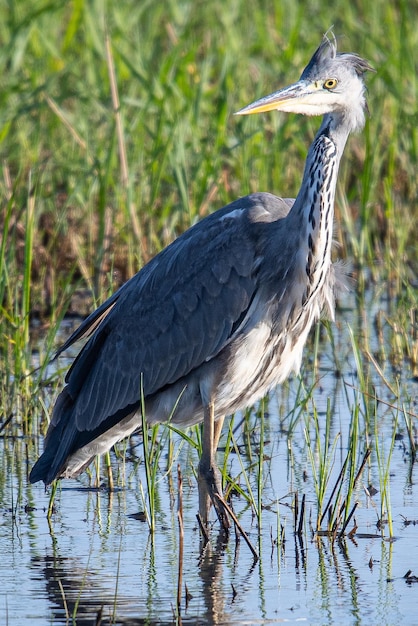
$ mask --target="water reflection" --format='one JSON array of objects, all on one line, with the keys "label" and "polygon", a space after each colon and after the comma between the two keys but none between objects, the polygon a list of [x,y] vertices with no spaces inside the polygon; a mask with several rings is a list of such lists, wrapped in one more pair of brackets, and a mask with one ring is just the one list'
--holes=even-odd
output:
[{"label": "water reflection", "polygon": [[[214,543],[200,544],[200,551],[192,572],[188,561],[185,567],[186,579],[190,581],[190,576],[195,577],[197,570],[201,583],[201,593],[197,606],[193,607],[193,593],[182,599],[180,612],[176,611],[172,597],[165,595],[166,607],[158,617],[158,606],[163,599],[161,583],[161,567],[170,568],[170,557],[164,565],[155,548],[155,543],[148,534],[144,552],[136,555],[137,574],[142,580],[142,588],[145,592],[141,597],[130,594],[125,587],[126,575],[119,570],[118,559],[122,561],[121,552],[125,549],[121,541],[119,554],[113,553],[115,568],[113,577],[100,575],[98,561],[109,548],[107,544],[110,533],[116,531],[113,512],[114,497],[104,498],[97,492],[95,522],[97,534],[101,535],[102,541],[98,549],[91,545],[87,560],[76,555],[69,555],[63,540],[62,530],[54,533],[54,527],[50,526],[50,545],[44,556],[32,556],[30,562],[31,580],[45,583],[45,593],[50,609],[49,620],[55,623],[65,623],[74,618],[79,625],[104,624],[116,623],[121,624],[195,624],[220,624],[229,622],[229,614],[234,602],[233,585],[227,595],[224,588],[224,572],[227,546],[224,535],[220,534]],[[254,566],[248,572],[246,579],[251,577]],[[106,518],[106,526],[101,523],[102,518]],[[107,512],[102,509],[107,501]],[[238,566],[238,556],[236,552],[235,557]],[[147,617],[136,617],[145,613]]]},{"label": "water reflection", "polygon": [[[45,582],[46,593],[51,609],[49,620],[54,624],[75,622],[78,626],[106,625],[108,624],[155,625],[173,624],[173,620],[156,617],[136,617],[133,613],[138,598],[125,596],[117,589],[113,598],[106,590],[101,588],[99,578],[91,571],[85,570],[77,560],[72,558],[59,556],[56,549],[53,554],[40,558],[33,558],[30,568],[35,572],[34,577],[38,579],[42,577]],[[125,608],[127,615],[123,615]]]},{"label": "water reflection", "polygon": [[[213,549],[211,543],[207,543],[202,549],[201,558],[199,564],[199,575],[203,585],[203,596],[205,605],[205,609],[202,615],[203,619],[208,623],[219,624],[225,619],[225,599],[223,591],[221,587],[224,556],[224,549],[225,547],[223,533],[219,533],[217,543]],[[231,588],[231,598],[233,593]]]},{"label": "water reflection", "polygon": [[72,617],[77,615],[77,623],[83,626],[92,623],[92,616],[100,617],[107,614],[113,617],[114,602],[112,598],[108,598],[100,588],[99,584],[93,584],[91,572],[87,571],[74,558],[61,556],[56,548],[52,553],[42,557],[33,557],[31,563],[32,575],[35,580],[43,579],[45,583],[46,595],[49,601],[52,620],[56,623],[64,622]]}]

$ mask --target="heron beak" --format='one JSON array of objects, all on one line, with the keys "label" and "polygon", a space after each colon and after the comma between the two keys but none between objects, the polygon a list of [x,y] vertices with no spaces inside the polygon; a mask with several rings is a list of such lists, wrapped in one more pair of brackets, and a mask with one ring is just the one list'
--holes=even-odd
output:
[{"label": "heron beak", "polygon": [[274,110],[281,110],[287,112],[293,111],[295,106],[299,104],[303,104],[305,99],[312,93],[311,84],[307,81],[302,80],[298,82],[266,96],[252,103],[235,113],[235,115],[243,115],[266,112]]}]

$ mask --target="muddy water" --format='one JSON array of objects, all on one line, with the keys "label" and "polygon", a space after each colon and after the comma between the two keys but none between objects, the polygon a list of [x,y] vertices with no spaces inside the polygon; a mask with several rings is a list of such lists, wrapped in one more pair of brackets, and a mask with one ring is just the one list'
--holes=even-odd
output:
[{"label": "muddy water", "polygon": [[[140,441],[133,436],[125,464],[113,458],[115,472],[123,471],[127,487],[113,493],[91,489],[86,474],[77,481],[62,481],[50,526],[45,515],[49,496],[40,485],[30,486],[25,471],[34,459],[26,459],[26,442],[0,438],[0,623],[33,626],[49,624],[110,624],[260,624],[294,622],[313,624],[418,624],[418,616],[418,507],[417,466],[411,464],[404,415],[380,402],[374,415],[367,416],[363,398],[356,390],[359,380],[346,322],[333,327],[334,350],[327,336],[322,340],[314,393],[303,416],[291,428],[298,413],[292,410],[302,391],[299,379],[292,380],[270,397],[264,421],[264,462],[262,466],[262,509],[261,526],[244,497],[233,496],[233,506],[260,557],[256,563],[246,544],[232,534],[227,543],[217,536],[217,525],[214,521],[210,543],[203,548],[195,516],[197,510],[196,453],[177,436],[173,436],[174,462],[167,472],[167,452],[162,455],[156,493],[157,527],[153,537],[139,514],[145,509],[140,489],[147,490]],[[312,532],[318,510],[312,466],[303,429],[313,430],[309,415],[319,414],[319,440],[323,443],[326,406],[331,409],[330,442],[335,443],[329,485],[333,485],[345,459],[354,407],[359,407],[359,460],[368,442],[373,452],[354,495],[356,531],[335,543]],[[245,493],[251,489],[256,503],[260,423],[254,412],[246,422],[255,429],[248,435],[237,414],[234,423],[239,454],[230,453],[227,464],[230,475],[237,477]],[[378,453],[387,460],[394,430],[397,435],[390,463],[390,491],[395,541],[389,541],[388,527],[379,528],[381,496]],[[417,386],[407,368],[399,375],[400,399],[396,400],[377,373],[370,372],[378,397],[394,405],[404,401],[416,414]],[[306,497],[306,513],[301,537],[295,536],[292,504],[295,492]],[[179,567],[180,547],[178,517],[177,464],[182,472],[184,533],[183,564]],[[308,350],[303,374],[306,391],[312,382],[312,362]],[[182,573],[180,619],[176,608],[180,568]],[[370,315],[369,335],[373,349],[373,315]],[[371,485],[379,491],[371,497],[364,489]],[[284,541],[278,542],[278,527],[284,527]],[[220,445],[221,462],[226,434]],[[318,448],[313,461],[319,464]],[[250,484],[244,480],[243,466]],[[353,323],[354,332],[362,331]],[[336,377],[336,360],[340,371]]]}]

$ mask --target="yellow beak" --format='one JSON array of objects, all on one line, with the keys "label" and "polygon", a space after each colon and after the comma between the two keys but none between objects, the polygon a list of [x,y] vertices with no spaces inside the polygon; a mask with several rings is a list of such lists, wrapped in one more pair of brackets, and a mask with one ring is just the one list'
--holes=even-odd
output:
[{"label": "yellow beak", "polygon": [[305,80],[301,80],[296,83],[286,87],[262,98],[252,103],[238,111],[235,115],[245,115],[266,112],[274,110],[279,110],[287,112],[297,111],[298,105],[303,105],[308,101],[314,90],[311,82]]}]

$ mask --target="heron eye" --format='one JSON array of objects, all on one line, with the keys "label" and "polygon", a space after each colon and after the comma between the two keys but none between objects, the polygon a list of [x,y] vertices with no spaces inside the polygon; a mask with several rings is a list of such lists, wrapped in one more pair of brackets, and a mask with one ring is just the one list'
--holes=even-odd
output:
[{"label": "heron eye", "polygon": [[333,89],[337,86],[338,82],[337,79],[331,78],[329,79],[328,79],[324,82],[323,87],[328,90],[332,90]]}]

